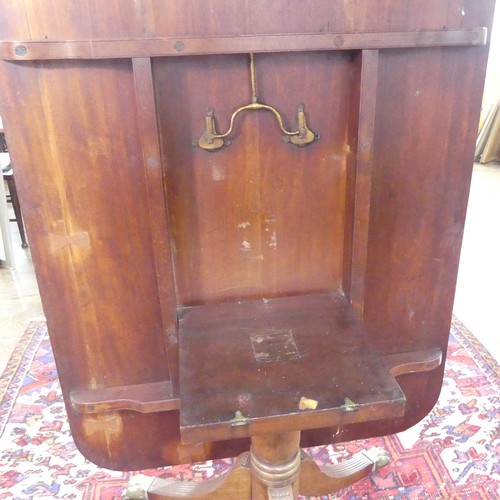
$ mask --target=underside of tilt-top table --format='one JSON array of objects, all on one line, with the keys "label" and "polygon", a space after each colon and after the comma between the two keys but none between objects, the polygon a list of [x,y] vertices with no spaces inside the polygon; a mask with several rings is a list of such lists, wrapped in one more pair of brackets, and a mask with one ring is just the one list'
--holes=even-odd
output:
[{"label": "underside of tilt-top table", "polygon": [[266,499],[329,494],[355,482],[389,461],[383,450],[369,450],[341,464],[318,467],[301,448],[400,432],[422,419],[434,405],[441,388],[494,1],[490,0],[270,1],[189,0],[97,2],[93,0],[47,0],[19,2],[0,0],[0,108],[72,434],[83,455],[100,466],[117,470],[137,470],[238,455],[230,472],[201,484],[158,480],[127,490],[130,498]]}]

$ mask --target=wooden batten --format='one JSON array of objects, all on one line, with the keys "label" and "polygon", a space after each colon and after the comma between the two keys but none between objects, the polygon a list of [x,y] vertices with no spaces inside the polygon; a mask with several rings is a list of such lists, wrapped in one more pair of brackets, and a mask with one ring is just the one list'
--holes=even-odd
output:
[{"label": "wooden batten", "polygon": [[177,307],[170,244],[170,231],[168,226],[162,162],[159,139],[158,121],[153,78],[150,58],[133,58],[132,62],[138,118],[143,157],[143,166],[146,180],[149,221],[157,275],[159,296],[162,313],[163,328],[170,372],[174,393],[178,393],[178,352],[176,331],[177,327]]},{"label": "wooden batten", "polygon": [[118,40],[44,41],[0,42],[0,58],[8,60],[68,59],[132,58],[191,55],[228,54],[255,52],[280,52],[330,50],[357,50],[389,48],[484,45],[487,39],[487,30],[481,27],[471,30],[414,31],[402,32],[317,34],[301,33],[290,35],[271,35],[224,37],[188,37],[157,39],[159,38]]},{"label": "wooden batten", "polygon": [[377,50],[364,50],[361,54],[361,63],[359,91],[358,125],[355,156],[354,191],[352,197],[354,205],[353,209],[352,236],[352,254],[348,256],[350,261],[351,271],[349,287],[349,296],[354,308],[360,317],[363,317],[366,267],[367,261],[371,190],[372,184],[373,156],[375,125],[375,117],[378,79],[378,59],[379,55]]}]

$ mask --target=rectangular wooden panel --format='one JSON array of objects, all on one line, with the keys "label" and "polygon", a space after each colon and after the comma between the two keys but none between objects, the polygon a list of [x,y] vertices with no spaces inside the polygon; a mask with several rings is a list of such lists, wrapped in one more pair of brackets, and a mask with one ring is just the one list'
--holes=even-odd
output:
[{"label": "rectangular wooden panel", "polygon": [[474,151],[473,145],[477,128],[480,93],[462,92],[467,87],[479,88],[482,76],[471,68],[484,53],[468,49],[443,48],[408,51],[383,51],[380,56],[375,133],[373,183],[367,281],[368,319],[376,331],[382,323],[391,322],[391,345],[406,339],[424,346],[432,332],[442,332],[443,342],[447,337],[448,324],[453,298],[453,288],[457,266]]},{"label": "rectangular wooden panel", "polygon": [[203,133],[205,108],[213,105],[220,130],[227,128],[233,110],[250,101],[249,59],[246,55],[193,58],[162,59],[155,61],[154,70],[168,194],[168,207],[172,233],[178,302],[183,305],[230,300],[246,297],[267,297],[341,288],[346,158],[348,154],[347,125],[350,118],[351,57],[349,53],[260,55],[255,57],[258,90],[261,101],[275,106],[282,112],[288,129],[296,127],[296,104],[304,102],[309,126],[321,135],[320,140],[303,148],[284,143],[275,117],[267,111],[250,111],[239,117],[229,146],[212,154],[192,146],[191,141]]},{"label": "rectangular wooden panel", "polygon": [[[403,393],[369,341],[365,331],[342,293],[336,293],[191,307],[180,311],[181,415],[181,434],[185,442],[197,442],[250,436],[254,434],[316,428],[404,415],[405,399]],[[236,412],[240,412],[246,421],[235,419]]]},{"label": "rectangular wooden panel", "polygon": [[[16,90],[2,97],[1,113],[6,128],[33,259],[63,391],[67,398],[72,390],[96,389],[170,380],[159,296],[142,150],[131,61],[119,61],[38,63],[16,64],[1,72],[2,85]],[[127,412],[82,416],[68,407],[68,417],[76,445],[96,463],[117,469],[138,468],[158,465],[177,458],[177,451],[157,447],[159,434],[170,428],[170,435],[178,435],[177,413],[136,416]],[[137,453],[140,443],[153,450],[145,456]],[[140,428],[151,429],[151,434],[144,435]],[[87,106],[93,102],[100,102],[98,106]],[[29,123],[29,133],[22,132]]]},{"label": "rectangular wooden panel", "polygon": [[[374,146],[372,192],[365,297],[364,322],[372,337],[383,351],[423,349],[438,345],[446,352],[463,228],[479,115],[484,66],[486,52],[481,49],[442,48],[410,51],[383,51],[380,55]],[[387,432],[388,428],[400,429],[417,422],[430,411],[440,392],[439,377],[427,373],[401,379],[401,384],[408,399],[408,410],[404,424],[381,423],[378,432]],[[347,430],[343,439],[350,437]],[[352,429],[353,435],[361,429]],[[387,332],[382,334],[383,324]]]},{"label": "rectangular wooden panel", "polygon": [[[63,365],[70,367],[69,381],[85,375],[86,379],[78,382],[89,387],[135,380],[139,382],[145,376],[152,380],[161,373],[165,379],[164,348],[150,351],[154,361],[146,371],[136,366],[123,374],[119,368],[139,352],[148,352],[147,344],[153,339],[164,346],[150,231],[143,221],[148,219],[145,179],[135,107],[121,107],[122,99],[133,102],[135,98],[130,61],[104,61],[76,65],[72,63],[33,64],[11,68],[10,81],[21,100],[6,106],[4,115],[19,193],[24,197],[23,206],[49,325],[53,327],[53,342],[61,345]],[[107,121],[114,115],[130,125],[117,135]],[[32,124],[29,137],[17,133],[21,115]],[[136,294],[147,294],[151,299],[144,303],[136,301]],[[86,356],[89,346],[100,347],[96,356]],[[91,108],[81,105],[94,100],[102,101],[102,105]],[[79,119],[75,121],[67,109],[80,110]],[[114,345],[112,350],[103,349],[107,345]]]}]

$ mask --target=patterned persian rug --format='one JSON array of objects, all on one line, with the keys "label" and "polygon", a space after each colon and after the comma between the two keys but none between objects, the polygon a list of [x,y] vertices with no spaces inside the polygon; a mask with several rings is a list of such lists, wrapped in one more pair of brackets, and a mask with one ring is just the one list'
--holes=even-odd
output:
[{"label": "patterned persian rug", "polygon": [[[438,404],[424,420],[409,430],[396,435],[339,445],[314,448],[308,451],[318,462],[337,461],[349,457],[360,449],[375,446],[384,447],[392,457],[391,464],[340,493],[336,497],[346,499],[500,499],[500,420],[499,365],[459,321],[454,320],[451,332],[449,351],[443,388]],[[32,323],[20,341],[0,381],[0,499],[52,499],[119,500],[131,474],[103,470],[84,459],[74,446],[70,434],[45,323]],[[143,472],[143,474],[198,480],[209,478],[227,468],[232,461],[224,460]]]}]

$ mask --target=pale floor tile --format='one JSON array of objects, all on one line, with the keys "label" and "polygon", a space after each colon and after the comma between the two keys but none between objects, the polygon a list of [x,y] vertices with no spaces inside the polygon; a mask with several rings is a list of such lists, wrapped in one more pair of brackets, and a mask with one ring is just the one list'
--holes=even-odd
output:
[{"label": "pale floor tile", "polygon": [[30,321],[43,318],[43,311],[29,251],[22,248],[20,238],[15,223],[11,223],[16,270],[0,268],[0,374],[2,373],[14,349]]},{"label": "pale floor tile", "polygon": [[[454,311],[457,316],[500,362],[500,316],[497,312],[500,307],[500,164],[489,164],[485,166],[476,165],[474,170],[461,259]],[[19,234],[13,223],[13,239],[16,263],[16,270],[0,269],[0,373],[2,373],[13,350],[31,320],[43,318],[43,311],[31,262],[29,251],[21,248]]]},{"label": "pale floor tile", "polygon": [[485,165],[475,165],[471,188],[460,263],[454,309],[455,314],[492,354],[500,362],[500,196],[500,163],[490,163]]}]

